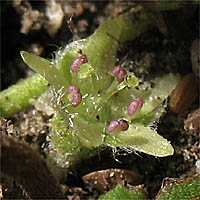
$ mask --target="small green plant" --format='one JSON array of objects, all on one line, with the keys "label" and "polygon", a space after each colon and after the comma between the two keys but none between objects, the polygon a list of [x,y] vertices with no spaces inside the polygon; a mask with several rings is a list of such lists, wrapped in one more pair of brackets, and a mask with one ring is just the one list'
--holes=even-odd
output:
[{"label": "small green plant", "polygon": [[[60,50],[56,53],[55,60],[49,61],[32,54],[25,52],[21,52],[22,57],[27,64],[37,72],[41,74],[51,85],[49,92],[51,92],[51,106],[55,112],[54,116],[52,120],[51,143],[50,147],[53,157],[60,157],[59,161],[62,166],[68,166],[74,161],[80,158],[93,154],[95,148],[99,147],[108,146],[116,149],[117,147],[131,151],[138,151],[160,157],[172,155],[174,151],[170,143],[156,132],[156,130],[150,127],[159,117],[163,110],[162,103],[176,86],[179,76],[170,74],[164,77],[155,79],[155,88],[142,88],[134,74],[127,71],[122,66],[115,66],[116,60],[116,55],[119,44],[124,42],[139,34],[134,32],[139,25],[141,32],[147,28],[148,23],[138,24],[134,24],[126,18],[122,18],[118,17],[103,25],[92,35],[85,39],[73,42],[66,46],[64,50]],[[142,19],[145,17],[141,15]],[[131,31],[133,35],[130,36]]]},{"label": "small green plant", "polygon": [[[154,86],[152,87],[147,83],[140,83],[137,77],[121,66],[117,65],[117,51],[122,44],[139,36],[153,25],[152,18],[149,18],[146,11],[138,12],[133,16],[128,16],[117,17],[102,25],[90,37],[67,44],[65,48],[58,50],[55,54],[55,59],[49,60],[42,58],[24,51],[21,52],[21,56],[27,65],[37,72],[35,75],[15,85],[0,93],[0,116],[7,117],[17,112],[30,105],[34,104],[37,109],[44,111],[48,114],[54,114],[50,122],[51,129],[48,135],[49,141],[49,152],[48,156],[49,160],[61,167],[65,170],[81,159],[94,155],[100,150],[106,147],[112,148],[114,152],[122,149],[128,152],[141,152],[158,157],[163,157],[173,155],[174,150],[170,142],[157,133],[156,128],[156,123],[165,111],[165,100],[169,96],[176,86],[180,78],[178,74],[167,74],[152,80]],[[187,199],[198,198],[199,194],[199,174],[198,176],[182,180],[165,178],[164,186],[155,199]],[[126,196],[129,199],[146,199],[146,194],[143,187],[137,187],[127,188],[121,185],[117,186],[99,199],[122,199]],[[179,2],[170,3],[158,1],[154,1],[153,7],[148,8],[157,10],[155,11],[176,9],[180,7]]]},{"label": "small green plant", "polygon": [[[152,23],[144,12],[138,12],[135,16],[137,20],[132,19],[130,17],[118,17],[104,24],[97,29],[95,33],[88,38],[73,42],[69,44],[62,50],[58,50],[55,54],[55,59],[50,61],[27,52],[22,51],[21,55],[25,63],[48,81],[51,86],[47,92],[38,101],[39,105],[42,102],[49,103],[48,107],[45,106],[46,111],[53,110],[54,115],[51,121],[52,128],[50,135],[51,140],[50,147],[50,157],[55,158],[57,163],[63,167],[67,167],[81,158],[87,157],[96,153],[95,149],[107,146],[115,149],[119,148],[129,151],[136,151],[143,152],[150,155],[161,157],[172,155],[174,152],[172,145],[165,139],[156,132],[156,129],[151,127],[164,111],[163,102],[175,87],[179,79],[178,75],[169,74],[154,80],[155,87],[146,87],[140,83],[134,74],[127,71],[121,66],[116,66],[116,56],[119,45],[135,38],[147,30]],[[9,93],[1,94],[2,109],[6,114],[5,103]],[[23,100],[30,103],[30,98]],[[46,87],[46,81],[42,85]],[[10,104],[14,105],[11,100]],[[48,101],[44,99],[48,97]]]}]

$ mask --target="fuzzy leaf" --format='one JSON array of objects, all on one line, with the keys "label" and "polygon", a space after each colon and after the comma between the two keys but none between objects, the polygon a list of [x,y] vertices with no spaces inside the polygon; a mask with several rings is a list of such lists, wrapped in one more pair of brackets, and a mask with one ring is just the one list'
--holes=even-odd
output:
[{"label": "fuzzy leaf", "polygon": [[[132,124],[134,125],[130,125],[128,130],[123,132],[123,131],[119,133],[111,133],[112,138],[108,137],[109,141],[105,141],[107,142],[114,146],[134,150],[141,152],[143,152],[150,155],[161,157],[172,155],[173,155],[174,151],[174,150],[171,144],[154,130],[153,130],[149,127],[144,127],[143,125],[139,124]],[[114,141],[109,142],[111,141],[110,140],[116,140]]]},{"label": "fuzzy leaf", "polygon": [[100,123],[92,123],[84,120],[79,117],[75,117],[73,121],[73,129],[72,134],[74,134],[79,137],[80,141],[84,146],[88,148],[97,147],[101,145],[103,141],[103,137],[102,133],[104,126],[104,124]]},{"label": "fuzzy leaf", "polygon": [[97,152],[96,150],[92,150],[82,145],[82,144],[79,138],[73,134],[71,132],[70,128],[68,124],[69,123],[68,118],[62,118],[60,114],[58,114],[54,116],[55,117],[51,120],[52,124],[52,128],[51,132],[53,133],[51,136],[51,140],[53,141],[53,145],[51,142],[49,145],[50,154],[48,158],[54,160],[56,157],[56,162],[58,166],[60,166],[64,168],[67,168],[73,164],[74,164],[84,158],[87,158],[91,156],[96,154]]},{"label": "fuzzy leaf", "polygon": [[24,51],[21,51],[21,56],[25,63],[31,68],[45,78],[49,83],[53,84],[56,88],[61,88],[59,87],[68,85],[66,80],[62,79],[62,77],[59,72],[56,68],[54,62],[51,62],[46,59],[45,59],[34,54],[29,53]]}]

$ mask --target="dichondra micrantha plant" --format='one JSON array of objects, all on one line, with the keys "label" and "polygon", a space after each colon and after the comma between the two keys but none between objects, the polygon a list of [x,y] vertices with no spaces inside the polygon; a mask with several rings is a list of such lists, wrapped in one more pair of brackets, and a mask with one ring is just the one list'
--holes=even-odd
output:
[{"label": "dichondra micrantha plant", "polygon": [[40,104],[46,97],[50,98],[49,107],[55,113],[51,122],[52,129],[49,137],[51,141],[49,148],[50,152],[50,157],[55,158],[58,164],[63,167],[67,167],[81,158],[95,154],[97,148],[108,146],[115,149],[117,148],[126,150],[143,152],[150,155],[161,157],[172,155],[174,151],[172,145],[155,131],[151,126],[160,116],[164,109],[162,105],[163,102],[175,87],[179,79],[178,75],[169,74],[154,80],[156,87],[144,87],[138,80],[134,74],[127,71],[121,66],[116,66],[116,55],[119,45],[138,36],[146,30],[150,24],[150,22],[144,13],[138,12],[136,21],[125,17],[118,17],[100,26],[93,35],[85,39],[73,42],[69,44],[62,50],[58,50],[55,55],[55,59],[50,61],[27,52],[22,51],[21,55],[25,63],[48,81],[51,86],[47,92],[40,97],[38,101]]}]

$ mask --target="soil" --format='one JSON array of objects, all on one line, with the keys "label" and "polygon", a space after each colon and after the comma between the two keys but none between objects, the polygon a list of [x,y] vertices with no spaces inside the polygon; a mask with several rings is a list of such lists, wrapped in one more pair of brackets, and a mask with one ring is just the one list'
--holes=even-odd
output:
[{"label": "soil", "polygon": [[[63,10],[59,15],[57,23],[54,19],[48,20],[49,15],[45,11],[45,9],[50,9],[51,5],[46,1],[37,2],[25,0],[26,1],[16,0],[12,1],[1,1],[2,32],[1,90],[5,89],[11,85],[34,73],[22,62],[19,54],[20,50],[28,51],[47,58],[52,58],[52,52],[56,51],[59,47],[63,47],[72,40],[86,37],[94,32],[97,27],[105,21],[124,12],[129,12],[130,8],[136,6],[130,2],[106,1],[77,2],[63,1],[50,1],[56,2],[57,12],[62,6]],[[200,159],[199,126],[198,121],[194,129],[190,129],[187,121],[194,120],[191,116],[193,111],[199,109],[199,102],[197,98],[194,104],[181,113],[173,113],[168,107],[166,112],[157,125],[158,129],[158,133],[170,141],[175,149],[175,155],[163,158],[157,158],[142,153],[132,154],[127,154],[127,152],[121,152],[117,155],[113,156],[113,152],[109,149],[102,150],[98,156],[83,161],[76,166],[60,183],[67,199],[97,199],[101,192],[85,184],[81,177],[91,172],[99,170],[114,168],[132,170],[138,173],[142,177],[141,184],[144,184],[148,194],[148,198],[154,198],[158,192],[165,177],[176,178],[190,177],[196,173],[196,162]],[[119,50],[118,55],[118,62],[134,73],[143,81],[149,80],[161,74],[168,73],[179,73],[183,76],[189,73],[193,73],[192,69],[191,54],[191,46],[193,41],[198,38],[199,17],[198,6],[191,6],[190,9],[185,8],[175,11],[162,12],[160,16],[161,22],[158,27],[148,31],[135,40],[128,43]],[[44,151],[44,144],[49,130],[48,121],[50,117],[32,107],[25,110],[6,119],[1,118],[0,122],[1,126],[1,131],[12,137],[29,144],[33,149],[38,150],[43,158],[47,156]],[[17,184],[12,177],[2,176],[1,180],[2,190],[4,199],[23,199],[28,197],[21,185]],[[197,112],[195,120],[199,118],[199,112]]]}]

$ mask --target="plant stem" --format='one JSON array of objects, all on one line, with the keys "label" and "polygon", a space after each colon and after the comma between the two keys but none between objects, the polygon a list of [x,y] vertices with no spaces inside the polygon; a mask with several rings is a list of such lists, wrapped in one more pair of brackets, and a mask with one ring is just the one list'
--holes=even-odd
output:
[{"label": "plant stem", "polygon": [[0,93],[0,116],[5,117],[7,117],[17,112],[18,112],[26,107],[31,105],[29,101],[32,98],[36,98],[46,91],[48,87],[47,88],[48,83],[43,77],[38,74],[36,74],[24,80],[15,85],[12,86]]}]

